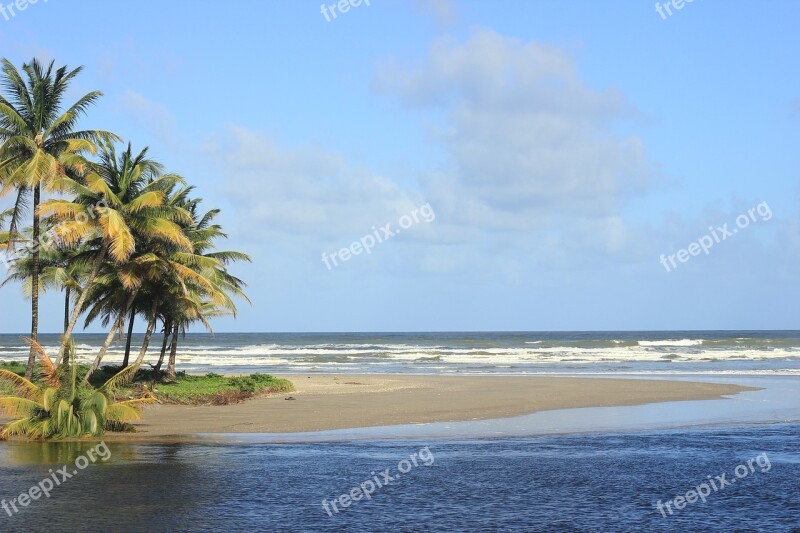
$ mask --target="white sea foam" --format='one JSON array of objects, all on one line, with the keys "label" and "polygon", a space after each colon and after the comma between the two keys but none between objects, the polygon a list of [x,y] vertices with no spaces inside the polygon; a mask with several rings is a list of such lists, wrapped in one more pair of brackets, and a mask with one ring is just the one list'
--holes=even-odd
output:
[{"label": "white sea foam", "polygon": [[[747,362],[755,371],[760,364],[780,365],[768,361],[788,360],[790,368],[800,362],[800,346],[754,346],[746,344],[728,344],[722,347],[712,344],[704,345],[702,340],[689,338],[657,341],[619,341],[611,345],[589,347],[593,342],[585,342],[582,347],[552,345],[541,341],[530,341],[510,347],[474,347],[401,343],[364,344],[352,343],[335,343],[300,345],[267,343],[236,346],[222,343],[216,346],[211,343],[181,345],[177,360],[181,367],[233,370],[237,367],[278,368],[285,371],[294,369],[357,368],[367,372],[374,368],[419,368],[429,372],[438,369],[484,366],[493,368],[506,367],[523,370],[527,366],[577,365],[583,367],[610,365],[690,363],[698,364],[711,363],[735,364],[737,369]],[[27,347],[14,345],[0,348],[0,360],[25,361],[28,355]],[[88,363],[96,354],[98,346],[83,343],[76,346],[77,359]],[[115,344],[107,355],[106,362],[117,364],[123,359],[123,347]],[[159,341],[151,347],[147,360],[152,363],[157,359],[160,346]],[[56,353],[58,346],[45,346],[48,353]]]},{"label": "white sea foam", "polygon": [[681,346],[693,346],[702,345],[705,341],[701,339],[682,339],[678,340],[649,341],[642,340],[638,341],[639,346],[657,347],[664,346],[662,347]]}]

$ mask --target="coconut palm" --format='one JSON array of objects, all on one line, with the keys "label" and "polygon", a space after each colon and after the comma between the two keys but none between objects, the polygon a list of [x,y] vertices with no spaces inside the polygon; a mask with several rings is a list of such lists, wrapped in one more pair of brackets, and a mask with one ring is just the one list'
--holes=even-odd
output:
[{"label": "coconut palm", "polygon": [[[84,289],[91,288],[105,260],[118,264],[126,263],[144,239],[166,243],[180,250],[191,251],[192,246],[177,222],[191,224],[191,216],[186,210],[165,204],[165,189],[183,181],[178,175],[162,173],[162,165],[147,157],[147,148],[135,155],[130,144],[118,157],[113,142],[106,142],[101,145],[100,162],[91,164],[83,181],[65,177],[58,180],[58,186],[76,196],[73,200],[54,199],[42,203],[39,210],[43,216],[54,216],[62,221],[56,228],[56,234],[63,245],[68,247],[84,241],[93,247],[93,262]],[[85,304],[89,291],[83,290],[75,305],[57,359],[62,360],[66,346]]]},{"label": "coconut palm", "polygon": [[129,421],[141,419],[141,407],[157,402],[149,393],[138,399],[116,402],[115,391],[132,380],[138,368],[135,364],[122,370],[97,389],[79,383],[73,348],[70,369],[59,369],[36,341],[27,340],[38,356],[41,368],[41,376],[37,383],[6,370],[0,370],[0,382],[16,391],[16,396],[0,397],[0,414],[16,418],[0,430],[0,440],[15,436],[24,436],[30,439],[62,439],[100,436],[107,430],[111,431],[132,430]]},{"label": "coconut palm", "polygon": [[[121,266],[108,262],[104,264],[104,268],[89,289],[90,292],[86,300],[87,309],[86,326],[100,316],[103,327],[113,320],[113,324],[97,355],[95,363],[87,376],[87,380],[99,365],[111,344],[116,331],[122,329],[126,314],[133,306],[141,285],[141,280],[137,274],[133,273],[139,262],[139,258],[130,260]],[[123,367],[128,366],[128,361],[124,361]]]},{"label": "coconut palm", "polygon": [[148,326],[137,361],[142,363],[157,320],[161,320],[164,325],[164,335],[159,362],[154,368],[160,371],[166,351],[168,336],[172,338],[171,360],[173,369],[179,331],[185,332],[187,326],[196,321],[203,322],[207,330],[212,331],[208,319],[214,316],[237,313],[231,294],[247,299],[242,289],[244,283],[227,272],[226,264],[238,260],[251,260],[247,255],[237,252],[209,252],[215,239],[226,237],[219,226],[211,223],[219,211],[213,210],[201,216],[197,212],[202,199],[191,199],[192,187],[172,187],[168,192],[168,205],[183,209],[191,213],[192,224],[179,223],[192,245],[193,252],[188,252],[160,243],[151,243],[150,249],[162,259],[162,273],[157,278],[150,277],[146,283],[147,290],[142,292],[150,295],[149,304],[142,303],[143,308],[149,307]]},{"label": "coconut palm", "polygon": [[[82,155],[88,152],[94,153],[96,141],[116,139],[112,133],[98,130],[76,130],[78,120],[101,95],[99,91],[88,92],[62,113],[62,101],[71,82],[82,71],[81,67],[71,70],[64,66],[54,71],[54,61],[46,67],[35,59],[22,67],[23,76],[8,59],[2,59],[2,84],[3,92],[0,96],[0,196],[15,191],[16,199],[11,218],[7,243],[11,249],[21,240],[19,230],[22,216],[32,200],[31,283],[31,338],[35,340],[38,334],[40,220],[38,208],[42,193],[53,189],[54,180],[67,175],[79,175],[84,171],[86,163]],[[31,347],[26,376],[31,377],[36,354]]]},{"label": "coconut palm", "polygon": [[88,301],[93,302],[87,314],[87,323],[100,315],[104,315],[104,323],[107,324],[110,316],[116,314],[117,318],[88,373],[86,381],[99,367],[117,329],[121,327],[126,315],[138,297],[139,305],[148,310],[147,314],[148,324],[141,350],[135,364],[139,365],[143,361],[159,315],[159,306],[166,301],[170,291],[181,292],[188,283],[210,287],[209,283],[197,274],[171,259],[162,257],[157,253],[148,251],[131,259],[122,265],[113,265],[113,272],[98,278],[92,288]]},{"label": "coconut palm", "polygon": [[[171,298],[184,298],[190,289],[210,294],[215,290],[212,284],[191,268],[205,259],[162,239],[154,239],[146,233],[136,235],[137,251],[127,262],[113,266],[105,277],[97,280],[87,301],[92,303],[87,316],[87,323],[100,314],[104,316],[103,320],[107,324],[109,315],[116,314],[117,318],[87,375],[87,380],[99,367],[112,340],[116,328],[121,328],[126,314],[130,311],[132,324],[135,309],[143,309],[147,327],[141,349],[136,360],[137,364],[141,364],[145,356],[158,319],[164,320],[160,308]],[[174,208],[190,216],[177,222],[183,232],[194,226],[191,212],[185,208],[184,199],[189,188],[178,188],[179,181],[164,181],[166,199],[165,208]],[[130,323],[123,366],[127,363],[132,330]],[[214,258],[204,260],[215,263]]]}]

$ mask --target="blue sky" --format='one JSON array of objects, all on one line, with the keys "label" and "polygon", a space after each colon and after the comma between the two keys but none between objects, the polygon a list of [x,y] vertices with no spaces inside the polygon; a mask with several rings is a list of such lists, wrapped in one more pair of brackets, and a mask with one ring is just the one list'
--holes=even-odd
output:
[{"label": "blue sky", "polygon": [[[589,330],[622,329],[797,329],[800,291],[800,66],[796,27],[800,5],[787,0],[771,2],[694,0],[663,21],[651,2],[372,0],[326,22],[318,1],[163,2],[42,0],[6,20],[0,15],[0,51],[17,65],[34,57],[87,68],[74,85],[74,95],[98,88],[106,94],[82,125],[114,130],[196,184],[208,207],[221,207],[230,247],[250,252],[255,262],[235,269],[248,283],[253,305],[242,304],[238,320],[219,319],[215,331]],[[668,271],[658,260],[686,247],[764,201],[770,212],[721,243]],[[427,204],[436,220],[419,220],[398,235],[328,270],[321,258],[355,242]],[[0,289],[0,332],[23,332],[29,327],[27,305],[16,285]],[[58,331],[62,320],[58,294],[43,299],[42,331]]]}]

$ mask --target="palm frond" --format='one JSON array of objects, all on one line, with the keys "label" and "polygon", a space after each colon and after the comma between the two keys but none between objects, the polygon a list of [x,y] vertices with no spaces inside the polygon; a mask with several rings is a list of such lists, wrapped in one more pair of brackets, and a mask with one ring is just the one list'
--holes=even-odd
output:
[{"label": "palm frond", "polygon": [[12,396],[10,397],[0,397],[0,415],[10,416],[16,418],[33,416],[37,411],[45,409],[42,405],[32,400],[20,397]]},{"label": "palm frond", "polygon": [[4,369],[0,369],[0,384],[4,384],[15,391],[18,394],[24,398],[35,401],[41,392],[39,387],[30,381],[10,371]]},{"label": "palm frond", "polygon": [[122,387],[132,381],[136,374],[140,366],[139,364],[133,364],[122,370],[112,377],[101,387],[97,390],[105,394],[113,395],[117,388]]}]

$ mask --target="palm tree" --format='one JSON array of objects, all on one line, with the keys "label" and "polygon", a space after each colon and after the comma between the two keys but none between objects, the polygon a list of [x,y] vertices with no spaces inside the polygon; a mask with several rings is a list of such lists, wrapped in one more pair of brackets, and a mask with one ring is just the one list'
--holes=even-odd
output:
[{"label": "palm tree", "polygon": [[[84,152],[94,152],[96,141],[116,139],[112,133],[98,130],[76,130],[78,120],[101,95],[99,91],[88,92],[62,113],[62,101],[71,81],[82,71],[81,67],[71,70],[64,66],[54,71],[54,61],[45,67],[35,59],[23,65],[24,76],[6,59],[2,59],[2,84],[6,94],[0,96],[0,183],[0,196],[15,190],[17,195],[10,223],[8,245],[12,249],[20,239],[18,230],[22,215],[31,199],[33,219],[32,227],[31,312],[31,339],[38,339],[39,274],[40,214],[38,209],[42,192],[52,190],[54,180],[67,175],[79,175],[85,168]],[[37,352],[31,347],[26,376],[31,377]]]},{"label": "palm tree", "polygon": [[[113,325],[101,347],[96,359],[97,365],[102,360],[111,344],[116,331],[122,329],[124,320],[128,309],[133,309],[134,302],[141,286],[141,279],[135,274],[130,273],[138,263],[138,259],[133,259],[120,266],[109,262],[104,263],[103,268],[89,289],[89,294],[86,300],[87,314],[85,322],[85,328],[98,317],[102,317],[102,326],[106,326],[113,320]],[[90,376],[96,367],[94,365],[90,371]],[[125,360],[123,367],[129,366]]]},{"label": "palm tree", "polygon": [[[128,366],[135,318],[137,314],[138,294],[141,284],[141,276],[135,274],[135,268],[146,266],[141,264],[141,258],[132,258],[127,262],[120,266],[107,262],[95,280],[85,304],[86,317],[85,322],[85,328],[98,317],[102,317],[102,325],[107,326],[116,315],[114,326],[121,331],[124,326],[126,308],[128,314],[128,318],[124,360],[122,366]],[[112,328],[98,355],[101,360],[113,339],[114,327]]]},{"label": "palm tree", "polygon": [[179,335],[184,334],[192,323],[201,322],[209,332],[213,333],[210,323],[211,318],[227,314],[236,315],[236,306],[232,296],[239,297],[249,302],[243,291],[244,282],[228,272],[227,265],[236,261],[251,261],[245,253],[231,251],[214,251],[214,240],[227,237],[218,224],[213,223],[214,218],[219,214],[219,210],[211,210],[201,215],[198,207],[203,199],[191,198],[192,186],[169,191],[167,204],[184,209],[190,213],[194,221],[190,224],[181,224],[184,232],[192,244],[193,252],[165,249],[161,245],[159,253],[165,257],[165,264],[169,265],[163,276],[159,276],[147,292],[156,296],[157,301],[149,301],[152,306],[148,331],[137,361],[142,362],[157,315],[163,323],[164,336],[159,359],[154,369],[160,373],[166,354],[167,344],[171,345],[167,374],[174,379],[175,373],[175,362]]},{"label": "palm tree", "polygon": [[197,207],[201,200],[189,198],[193,187],[187,187],[176,189],[173,185],[168,192],[167,205],[190,212],[192,223],[179,223],[192,244],[193,251],[188,252],[162,242],[151,242],[146,247],[160,258],[160,275],[148,277],[142,294],[148,294],[141,306],[150,311],[146,314],[148,325],[142,346],[136,361],[140,364],[144,358],[157,321],[161,320],[164,325],[164,336],[159,363],[154,367],[160,370],[166,350],[167,338],[172,333],[172,362],[177,348],[177,335],[174,324],[187,324],[197,320],[203,321],[210,332],[207,318],[228,312],[235,314],[237,308],[227,292],[232,291],[246,299],[241,289],[244,283],[226,273],[225,266],[226,262],[237,260],[250,260],[247,255],[236,252],[200,253],[211,247],[214,239],[225,236],[220,227],[210,223],[219,211],[212,211],[197,220]]},{"label": "palm tree", "polygon": [[142,345],[135,364],[142,364],[157,322],[160,318],[166,324],[168,320],[165,309],[172,301],[178,305],[186,301],[192,301],[202,295],[213,299],[221,305],[225,305],[224,296],[204,274],[195,267],[205,262],[215,264],[217,260],[208,258],[170,246],[159,245],[158,243],[151,243],[151,263],[147,266],[151,268],[144,279],[142,289],[142,307],[149,310],[146,316],[148,323]]},{"label": "palm tree", "polygon": [[130,382],[139,368],[135,365],[123,369],[98,389],[80,385],[77,376],[77,365],[74,360],[74,349],[70,350],[73,354],[70,367],[67,371],[60,370],[37,342],[27,339],[39,357],[41,368],[40,385],[6,370],[0,369],[0,382],[16,391],[16,396],[0,397],[0,414],[11,416],[16,419],[2,428],[0,439],[6,439],[12,436],[25,436],[31,439],[62,439],[100,436],[106,431],[133,430],[128,421],[139,420],[141,407],[157,402],[149,393],[139,399],[117,402],[115,398],[116,389]]},{"label": "palm tree", "polygon": [[117,329],[121,328],[126,315],[138,297],[139,304],[148,309],[148,325],[142,349],[135,364],[140,365],[144,357],[158,317],[158,307],[163,300],[169,286],[183,284],[176,272],[182,267],[160,257],[157,253],[147,251],[130,259],[122,265],[108,265],[108,271],[97,277],[87,301],[91,303],[87,316],[87,324],[97,317],[102,315],[104,325],[108,324],[112,315],[116,315],[116,320],[100,350],[85,379],[87,380],[99,367]]},{"label": "palm tree", "polygon": [[65,176],[56,181],[58,186],[74,195],[74,200],[50,200],[42,203],[39,210],[42,215],[54,216],[62,221],[56,228],[56,234],[64,246],[73,246],[83,241],[93,247],[93,263],[84,288],[75,305],[57,357],[59,361],[63,359],[67,344],[86,302],[89,291],[105,261],[109,260],[118,265],[123,264],[132,256],[143,239],[166,243],[180,250],[191,251],[192,246],[177,222],[191,224],[191,216],[186,210],[165,204],[165,189],[183,181],[178,175],[162,174],[162,165],[147,157],[147,147],[135,156],[129,143],[125,151],[117,156],[113,142],[104,142],[101,147],[99,163],[89,164],[89,171],[82,181]]}]

